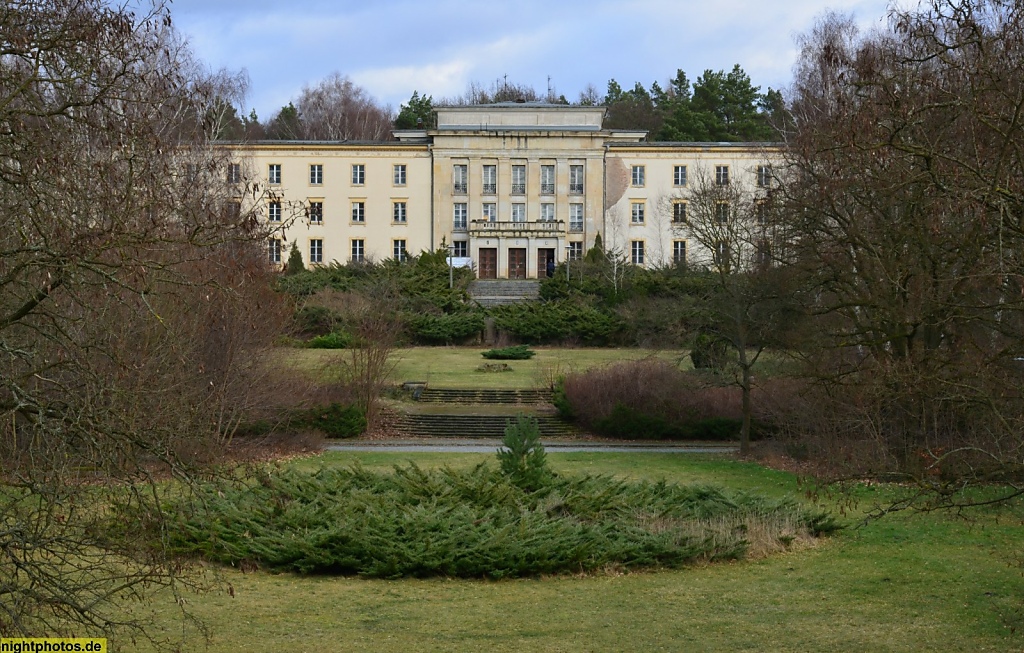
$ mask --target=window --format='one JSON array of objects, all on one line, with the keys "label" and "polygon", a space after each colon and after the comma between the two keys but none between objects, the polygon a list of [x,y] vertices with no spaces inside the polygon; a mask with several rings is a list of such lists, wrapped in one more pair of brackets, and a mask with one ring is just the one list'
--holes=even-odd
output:
[{"label": "window", "polygon": [[269,164],[268,171],[268,183],[276,185],[281,183],[281,164]]},{"label": "window", "polygon": [[769,220],[769,204],[765,201],[761,201],[756,204],[756,220],[758,225],[766,225]]},{"label": "window", "polygon": [[361,262],[365,260],[365,241],[362,239],[353,239],[351,242],[351,260],[355,262]]},{"label": "window", "polygon": [[313,224],[322,224],[323,218],[323,201],[310,201],[309,206],[309,221]]},{"label": "window", "polygon": [[468,241],[456,240],[452,244],[452,256],[456,258],[468,258]]},{"label": "window", "polygon": [[555,186],[555,165],[541,165],[541,194],[554,194]]},{"label": "window", "polygon": [[771,250],[769,241],[765,240],[762,240],[757,243],[755,251],[755,262],[758,266],[765,267],[769,267],[772,262]]},{"label": "window", "polygon": [[766,188],[771,186],[772,174],[771,167],[766,165],[757,166],[757,186]]},{"label": "window", "polygon": [[458,194],[466,194],[468,187],[468,166],[461,164],[453,166],[453,193]]},{"label": "window", "polygon": [[365,201],[354,201],[351,206],[352,207],[351,214],[352,216],[351,221],[357,223],[365,223]]},{"label": "window", "polygon": [[404,201],[397,201],[393,203],[393,222],[398,223],[407,223],[407,203]]},{"label": "window", "polygon": [[584,186],[583,165],[570,165],[570,194],[583,194],[584,190]]},{"label": "window", "polygon": [[542,203],[540,206],[541,211],[540,216],[540,220],[544,222],[551,222],[555,220],[555,207],[554,203]]},{"label": "window", "polygon": [[318,264],[323,262],[323,239],[310,239],[309,263],[314,264]]},{"label": "window", "polygon": [[522,203],[513,203],[512,206],[511,218],[513,222],[526,222],[526,205]]},{"label": "window", "polygon": [[643,265],[645,256],[645,245],[643,240],[635,240],[631,242],[631,260],[634,265]]},{"label": "window", "polygon": [[270,239],[268,242],[268,246],[269,262],[272,264],[280,264],[282,260],[281,257],[281,239]]},{"label": "window", "polygon": [[351,184],[356,185],[365,185],[365,164],[352,164]]},{"label": "window", "polygon": [[568,245],[568,260],[581,260],[583,253],[583,242],[569,242]]},{"label": "window", "polygon": [[631,220],[632,224],[644,224],[645,220],[645,206],[644,202],[633,202],[631,205]]},{"label": "window", "polygon": [[684,201],[680,201],[673,201],[672,208],[673,209],[672,216],[672,223],[679,225],[686,225],[688,220],[687,215],[687,203]]},{"label": "window", "polygon": [[673,185],[677,187],[682,187],[687,185],[687,166],[683,165],[676,165],[673,169]]},{"label": "window", "polygon": [[278,200],[269,201],[268,208],[268,220],[271,222],[281,222],[281,202]]},{"label": "window", "polygon": [[393,167],[393,182],[395,186],[406,186],[406,164],[395,164]]},{"label": "window", "polygon": [[730,215],[728,202],[718,202],[715,206],[715,214],[716,222],[720,224],[724,224],[729,222]]},{"label": "window", "polygon": [[240,164],[236,163],[229,163],[227,171],[227,183],[240,183],[241,179]]},{"label": "window", "polygon": [[512,173],[511,194],[521,195],[526,193],[526,165],[512,165]]},{"label": "window", "polygon": [[236,223],[239,221],[241,214],[241,204],[237,201],[227,201],[223,207],[223,216],[225,220],[230,223]]},{"label": "window", "polygon": [[393,240],[393,259],[400,261],[404,261],[408,260],[408,257],[406,249],[406,240],[402,239]]},{"label": "window", "polygon": [[635,187],[643,187],[645,184],[645,166],[641,165],[632,165],[631,181],[631,185]]},{"label": "window", "polygon": [[468,212],[466,203],[454,203],[453,222],[453,229],[459,231],[465,231],[467,228],[467,218]]},{"label": "window", "polygon": [[715,174],[716,184],[720,186],[724,186],[729,184],[729,166],[720,165],[715,167]]},{"label": "window", "polygon": [[579,203],[574,203],[569,205],[569,228],[570,232],[579,233],[583,232],[584,223],[583,204]]},{"label": "window", "polygon": [[496,222],[496,203],[484,203],[482,206],[482,213],[483,219],[489,222]]},{"label": "window", "polygon": [[686,254],[687,244],[685,240],[677,240],[673,242],[673,262],[676,264],[681,264],[686,263]]},{"label": "window", "polygon": [[483,165],[483,183],[482,192],[485,194],[496,194],[496,165]]},{"label": "window", "polygon": [[724,241],[719,241],[714,244],[714,263],[719,266],[728,267],[730,255],[730,249],[728,244]]},{"label": "window", "polygon": [[310,185],[322,185],[323,181],[323,168],[322,164],[310,164]]}]

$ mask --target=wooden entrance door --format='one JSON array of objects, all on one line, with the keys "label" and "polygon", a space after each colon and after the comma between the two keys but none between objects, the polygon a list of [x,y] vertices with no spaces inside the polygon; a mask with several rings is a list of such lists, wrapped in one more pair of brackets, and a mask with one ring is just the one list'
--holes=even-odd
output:
[{"label": "wooden entrance door", "polygon": [[493,279],[497,278],[497,248],[479,248],[479,266],[478,277],[482,279]]},{"label": "wooden entrance door", "polygon": [[511,279],[526,279],[526,248],[509,248],[508,278]]},{"label": "wooden entrance door", "polygon": [[548,272],[553,272],[555,263],[555,250],[552,248],[538,248],[537,278],[541,278],[551,276]]}]

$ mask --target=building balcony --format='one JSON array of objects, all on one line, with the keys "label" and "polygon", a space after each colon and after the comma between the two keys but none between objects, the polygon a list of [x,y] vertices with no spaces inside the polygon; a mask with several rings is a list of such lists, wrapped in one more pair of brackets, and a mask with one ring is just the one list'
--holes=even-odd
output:
[{"label": "building balcony", "polygon": [[491,237],[556,236],[565,233],[565,221],[548,221],[514,222],[509,221],[495,222],[484,220],[475,220],[470,223],[469,231],[471,235],[482,237]]}]

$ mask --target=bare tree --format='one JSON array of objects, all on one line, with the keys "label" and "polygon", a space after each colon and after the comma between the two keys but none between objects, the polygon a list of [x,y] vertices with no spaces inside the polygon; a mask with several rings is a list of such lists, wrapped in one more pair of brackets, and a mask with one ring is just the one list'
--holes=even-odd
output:
[{"label": "bare tree", "polygon": [[781,342],[791,320],[795,317],[794,293],[789,271],[776,265],[775,253],[781,250],[767,194],[737,179],[730,179],[726,170],[721,173],[696,166],[692,171],[689,190],[679,198],[687,201],[686,224],[672,226],[689,237],[689,242],[694,245],[693,262],[707,266],[712,282],[708,285],[709,293],[695,306],[697,322],[719,342],[725,342],[735,355],[726,368],[733,367],[733,382],[740,390],[742,399],[741,454],[748,454],[753,410],[751,399],[755,382],[754,371],[766,349]]},{"label": "bare tree", "polygon": [[860,427],[835,431],[872,449],[871,467],[900,470],[920,483],[930,497],[953,502],[964,500],[956,492],[967,481],[998,478],[1009,482],[1007,496],[1024,492],[1017,482],[1024,467],[1024,397],[1019,366],[1024,332],[1024,270],[1020,254],[1024,229],[1024,124],[1019,120],[1024,106],[1024,6],[999,0],[932,1],[910,11],[893,11],[887,29],[861,36],[850,19],[829,14],[802,41],[791,107],[797,128],[789,147],[785,207],[794,228],[796,250],[811,288],[820,341],[808,350],[814,378],[839,415],[859,415]]},{"label": "bare tree", "polygon": [[27,636],[71,633],[152,634],[124,605],[163,585],[177,591],[189,578],[143,526],[161,531],[162,477],[190,480],[233,432],[245,410],[260,403],[253,393],[266,369],[257,365],[279,311],[271,297],[253,297],[266,283],[262,233],[254,216],[235,209],[237,188],[226,184],[227,160],[209,144],[205,118],[219,84],[194,75],[197,68],[173,32],[164,6],[111,7],[99,0],[15,1],[0,6],[0,194],[9,218],[0,238],[0,603],[0,633]]},{"label": "bare tree", "polygon": [[301,125],[301,138],[312,140],[360,140],[377,141],[390,139],[393,126],[393,117],[390,110],[382,107],[362,88],[353,83],[348,77],[335,71],[314,87],[304,87],[295,105]]}]

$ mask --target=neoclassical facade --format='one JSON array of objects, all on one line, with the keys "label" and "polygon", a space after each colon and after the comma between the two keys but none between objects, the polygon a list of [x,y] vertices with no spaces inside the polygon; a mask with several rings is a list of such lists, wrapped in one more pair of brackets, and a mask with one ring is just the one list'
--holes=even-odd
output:
[{"label": "neoclassical facade", "polygon": [[228,179],[258,189],[240,200],[258,203],[257,213],[280,228],[268,244],[270,262],[282,263],[295,242],[308,265],[404,257],[410,254],[447,247],[456,263],[472,266],[479,278],[536,278],[563,260],[580,258],[600,234],[604,247],[617,250],[637,265],[658,266],[684,260],[697,264],[712,260],[715,254],[693,237],[688,211],[696,181],[729,186],[754,196],[771,185],[770,165],[780,151],[772,144],[695,143],[647,143],[645,132],[604,129],[605,108],[523,103],[438,108],[436,129],[396,131],[394,142],[259,142],[229,145],[234,162],[229,166]]}]

